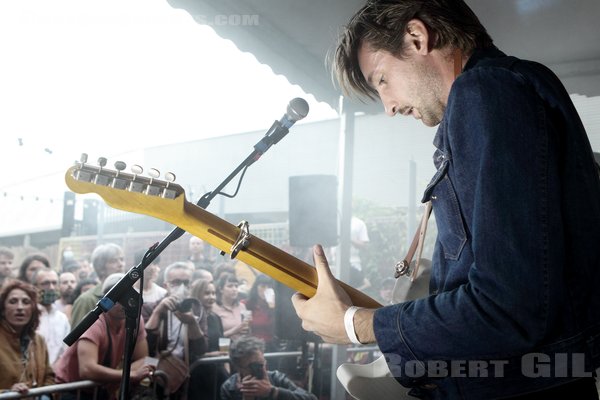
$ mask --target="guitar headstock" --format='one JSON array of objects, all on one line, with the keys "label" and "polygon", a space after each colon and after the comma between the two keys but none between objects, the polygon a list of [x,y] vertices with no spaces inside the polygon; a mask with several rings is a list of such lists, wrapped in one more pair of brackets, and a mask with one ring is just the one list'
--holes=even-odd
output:
[{"label": "guitar headstock", "polygon": [[168,207],[179,206],[185,199],[185,193],[182,187],[174,183],[175,175],[170,172],[165,173],[163,179],[159,179],[161,172],[152,168],[147,171],[147,176],[143,175],[143,168],[138,165],[132,165],[129,172],[125,172],[127,165],[122,161],[115,161],[114,169],[106,168],[107,159],[103,157],[99,158],[96,165],[87,162],[87,154],[83,153],[79,161],[67,171],[65,178],[67,185],[73,192],[81,194],[90,193],[95,193],[101,196],[106,203],[115,208],[128,211],[139,212],[149,215],[155,215],[144,208],[153,208],[157,206]]}]

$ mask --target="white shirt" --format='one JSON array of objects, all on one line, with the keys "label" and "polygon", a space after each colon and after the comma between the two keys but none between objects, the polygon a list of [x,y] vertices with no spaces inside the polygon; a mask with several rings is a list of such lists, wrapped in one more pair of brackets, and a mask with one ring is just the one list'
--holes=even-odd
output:
[{"label": "white shirt", "polygon": [[[351,241],[356,241],[365,243],[369,242],[369,238],[366,223],[360,219],[356,217],[351,217]],[[359,250],[356,246],[352,245],[350,252],[350,264],[359,270],[363,270],[362,269]]]},{"label": "white shirt", "polygon": [[57,310],[53,304],[48,312],[45,306],[39,305],[40,313],[40,323],[36,332],[44,337],[48,350],[50,366],[59,358],[59,357],[67,347],[63,340],[66,335],[70,332],[71,328],[68,317],[62,312]]},{"label": "white shirt", "polygon": [[144,290],[143,299],[144,303],[155,303],[163,299],[167,295],[167,291],[165,288],[161,287],[154,282],[151,282],[149,290]]}]

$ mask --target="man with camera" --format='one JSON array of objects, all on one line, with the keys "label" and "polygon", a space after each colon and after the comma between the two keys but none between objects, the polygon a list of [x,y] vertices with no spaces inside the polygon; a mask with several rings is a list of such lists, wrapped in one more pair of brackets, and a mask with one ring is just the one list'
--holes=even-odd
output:
[{"label": "man with camera", "polygon": [[[182,360],[187,367],[206,352],[207,345],[206,335],[201,329],[197,318],[192,311],[192,306],[196,299],[192,299],[189,291],[193,270],[189,264],[184,262],[177,262],[168,266],[165,271],[165,284],[168,294],[155,307],[146,324],[150,354],[160,359],[168,357],[174,357]],[[185,392],[185,385],[179,388],[178,392]],[[160,361],[157,369],[161,369]]]},{"label": "man with camera", "polygon": [[230,360],[237,372],[224,382],[221,388],[221,400],[259,400],[263,399],[274,400],[317,400],[316,396],[297,386],[280,371],[267,371],[264,353],[265,345],[263,340],[250,336],[242,336],[231,344],[229,351]]}]

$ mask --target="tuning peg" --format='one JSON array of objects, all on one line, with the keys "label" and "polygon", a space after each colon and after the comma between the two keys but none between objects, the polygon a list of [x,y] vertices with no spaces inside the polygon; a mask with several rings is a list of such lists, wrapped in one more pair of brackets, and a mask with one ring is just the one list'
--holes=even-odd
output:
[{"label": "tuning peg", "polygon": [[114,164],[115,169],[120,172],[126,169],[126,163],[122,161],[116,161]]},{"label": "tuning peg", "polygon": [[127,185],[128,184],[126,180],[120,178],[120,175],[122,171],[126,169],[126,163],[122,161],[115,161],[114,166],[117,171],[112,181],[112,182],[111,186],[115,188],[122,189],[126,189]]},{"label": "tuning peg", "polygon": [[87,162],[88,158],[88,157],[87,153],[81,153],[79,161],[75,161],[76,168],[77,168],[74,174],[75,179],[84,181],[89,182],[92,180],[92,175],[91,173],[82,171],[85,167],[85,163]]},{"label": "tuning peg", "polygon": [[168,183],[171,183],[175,181],[176,180],[176,176],[175,174],[171,172],[166,172],[164,178]]},{"label": "tuning peg", "polygon": [[174,173],[170,172],[166,172],[164,176],[165,182],[166,180],[166,185],[163,191],[162,196],[162,197],[166,198],[173,199],[177,196],[177,191],[170,188],[170,184],[175,181],[176,177]]},{"label": "tuning peg", "polygon": [[155,179],[160,177],[160,171],[155,168],[150,168],[147,173],[151,178]]},{"label": "tuning peg", "polygon": [[130,169],[134,175],[133,178],[130,182],[128,190],[134,192],[142,192],[144,189],[144,184],[140,183],[141,182],[136,182],[137,178],[137,174],[138,175],[143,173],[143,167],[137,164],[133,164]]},{"label": "tuning peg", "polygon": [[103,171],[103,167],[105,167],[107,163],[107,159],[105,157],[101,157],[97,159],[98,166],[99,164],[99,169],[95,175],[94,179],[94,183],[100,185],[108,186],[109,184],[109,177],[104,174]]},{"label": "tuning peg", "polygon": [[143,167],[137,164],[135,164],[131,166],[131,171],[132,171],[134,175],[138,175],[143,173]]},{"label": "tuning peg", "polygon": [[158,196],[160,194],[161,188],[158,186],[153,185],[154,181],[154,179],[156,179],[160,177],[160,172],[158,169],[154,168],[150,168],[147,172],[147,173],[150,178],[150,180],[146,187],[146,189],[144,193],[148,195]]}]

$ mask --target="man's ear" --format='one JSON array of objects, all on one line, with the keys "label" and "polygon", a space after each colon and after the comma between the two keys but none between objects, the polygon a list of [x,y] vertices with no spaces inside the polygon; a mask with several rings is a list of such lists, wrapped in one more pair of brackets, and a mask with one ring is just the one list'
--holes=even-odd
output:
[{"label": "man's ear", "polygon": [[429,41],[430,41],[430,35],[428,30],[425,24],[421,20],[417,19],[412,19],[407,23],[406,27],[405,44],[405,48],[406,48],[420,54],[424,55],[428,53],[431,49]]}]

